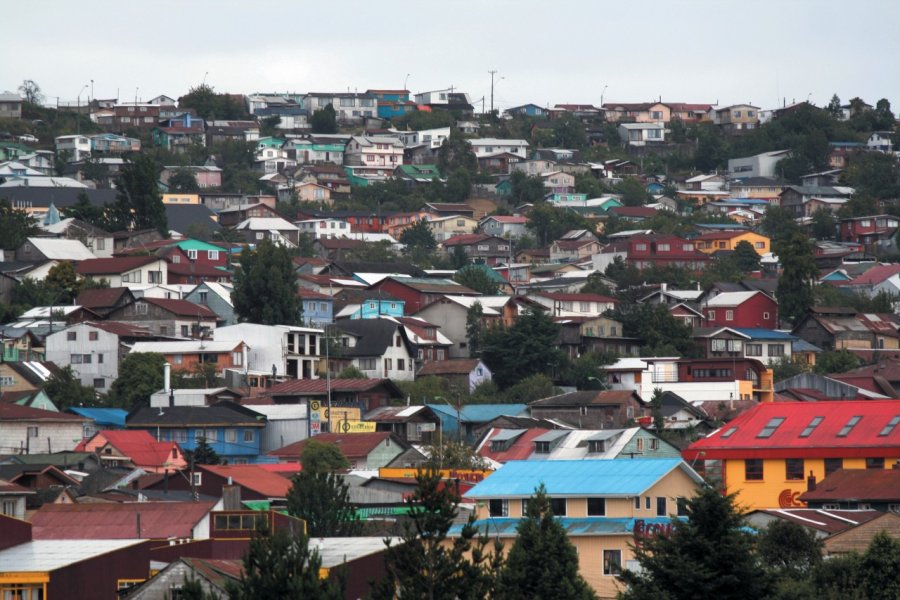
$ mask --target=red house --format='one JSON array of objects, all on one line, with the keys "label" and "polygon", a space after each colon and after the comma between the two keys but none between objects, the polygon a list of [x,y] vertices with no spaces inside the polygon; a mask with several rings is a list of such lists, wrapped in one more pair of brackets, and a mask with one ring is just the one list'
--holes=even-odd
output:
[{"label": "red house", "polygon": [[712,261],[711,257],[697,250],[691,241],[672,234],[644,234],[630,237],[622,242],[618,242],[612,246],[611,250],[618,253],[624,253],[626,262],[634,266],[639,270],[654,266],[673,266],[696,270],[704,269]]},{"label": "red house", "polygon": [[871,250],[875,250],[879,244],[889,246],[900,225],[900,219],[892,215],[875,215],[842,219],[840,223],[840,240],[844,242],[852,242],[862,244]]},{"label": "red house", "polygon": [[702,308],[705,318],[705,326],[725,326],[735,328],[756,328],[775,329],[777,325],[777,302],[771,296],[759,291],[745,291],[741,292],[728,292],[719,294],[707,301]]},{"label": "red house", "polygon": [[373,290],[382,291],[405,302],[405,314],[415,314],[422,308],[441,298],[445,295],[472,296],[480,296],[481,294],[448,279],[415,278],[409,277],[390,277],[383,280],[371,288]]}]

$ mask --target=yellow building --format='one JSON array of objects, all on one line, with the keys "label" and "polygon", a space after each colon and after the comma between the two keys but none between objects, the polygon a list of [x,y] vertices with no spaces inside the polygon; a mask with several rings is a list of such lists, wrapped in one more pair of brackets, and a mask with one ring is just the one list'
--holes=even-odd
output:
[{"label": "yellow building", "polygon": [[165,193],[161,195],[163,204],[172,205],[199,205],[201,202],[199,194],[187,193]]},{"label": "yellow building", "polygon": [[[621,587],[617,577],[623,568],[635,568],[633,548],[636,542],[658,530],[668,529],[677,515],[683,515],[686,500],[693,496],[703,481],[684,461],[676,458],[660,459],[510,461],[463,496],[476,502],[477,527],[500,540],[506,551],[515,543],[517,526],[523,514],[523,508],[538,486],[543,483],[551,500],[553,512],[560,520],[578,553],[580,573],[600,598],[615,598]],[[599,435],[586,443],[602,448],[605,436]],[[459,526],[450,532],[459,533]]]},{"label": "yellow building", "polygon": [[760,256],[771,252],[771,244],[769,238],[760,234],[750,231],[742,231],[729,230],[725,231],[716,231],[703,234],[693,240],[696,250],[709,254],[723,250],[733,251],[739,242],[744,241],[749,243]]},{"label": "yellow building", "polygon": [[900,459],[900,404],[895,400],[846,400],[840,401],[762,403],[742,414],[706,438],[693,443],[683,454],[685,460],[703,468],[710,477],[720,476],[727,492],[737,494],[738,505],[747,510],[800,507],[806,506],[798,497],[807,490],[809,476],[820,481],[837,469],[887,469]]}]

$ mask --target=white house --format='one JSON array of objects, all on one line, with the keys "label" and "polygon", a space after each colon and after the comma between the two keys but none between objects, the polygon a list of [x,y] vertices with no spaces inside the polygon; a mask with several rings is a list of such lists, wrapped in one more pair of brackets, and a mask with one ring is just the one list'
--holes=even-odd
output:
[{"label": "white house", "polygon": [[403,156],[404,144],[399,138],[383,136],[352,136],[345,149],[344,164],[349,166],[360,167],[359,171],[363,174],[374,174],[378,171],[392,170],[403,163]]},{"label": "white house", "polygon": [[303,97],[303,106],[306,110],[308,115],[312,116],[316,111],[324,109],[330,104],[335,111],[337,120],[347,122],[358,122],[365,118],[372,117],[377,117],[377,99],[370,94],[348,93],[310,93]]},{"label": "white house", "polygon": [[517,239],[525,235],[526,231],[527,218],[523,216],[503,216],[497,215],[484,218],[480,223],[479,230],[485,234],[508,239]]},{"label": "white house", "polygon": [[523,159],[527,158],[528,142],[523,139],[476,138],[468,140],[477,158],[489,157],[495,155],[507,153],[515,155]]},{"label": "white house", "polygon": [[871,134],[866,143],[867,148],[870,150],[891,154],[893,147],[892,132],[888,131],[876,131]]},{"label": "white house", "polygon": [[665,126],[660,123],[623,123],[618,126],[618,131],[620,139],[627,145],[634,146],[645,146],[648,142],[653,143],[661,143],[665,141]]},{"label": "white house", "polygon": [[91,142],[90,138],[84,135],[64,135],[55,138],[55,144],[56,152],[61,156],[66,156],[68,162],[75,162],[83,160],[91,156]]},{"label": "white house", "polygon": [[28,454],[73,451],[82,438],[84,425],[87,419],[75,415],[39,409],[7,402],[0,402],[0,447],[4,448],[4,452],[10,452]]},{"label": "white house", "polygon": [[62,367],[70,366],[83,386],[92,387],[103,393],[107,392],[117,378],[120,359],[128,352],[124,342],[147,336],[149,332],[142,327],[116,322],[102,322],[98,323],[82,322],[46,336],[46,359]]},{"label": "white house", "polygon": [[167,262],[155,256],[127,256],[129,257],[97,258],[80,262],[76,267],[76,271],[79,275],[97,280],[103,279],[109,282],[109,287],[128,287],[135,284],[140,285],[148,284],[167,285]]},{"label": "white house", "polygon": [[449,139],[451,127],[447,127],[416,131],[398,131],[396,134],[407,148],[425,145],[432,149],[440,148],[445,140]]},{"label": "white house", "polygon": [[249,323],[240,323],[234,325],[216,328],[213,332],[213,340],[218,341],[244,342],[249,346],[246,367],[249,371],[267,374],[271,374],[274,368],[277,375],[301,379],[318,379],[319,366],[324,340],[324,330],[320,329],[281,325],[265,325]]},{"label": "white house", "polygon": [[365,319],[338,321],[335,325],[340,346],[339,355],[334,359],[339,362],[352,364],[370,378],[387,378],[403,381],[412,381],[415,376],[415,363],[417,356],[414,344],[409,338],[403,325],[391,319]]},{"label": "white house", "polygon": [[311,219],[300,221],[294,223],[299,230],[301,234],[305,234],[310,236],[314,239],[325,238],[337,238],[347,236],[351,230],[349,223],[345,220],[334,218],[323,218],[319,219]]},{"label": "white house", "polygon": [[730,176],[743,178],[758,177],[775,177],[777,163],[781,160],[789,156],[791,150],[781,150],[766,152],[748,157],[744,157],[728,160],[728,172]]}]

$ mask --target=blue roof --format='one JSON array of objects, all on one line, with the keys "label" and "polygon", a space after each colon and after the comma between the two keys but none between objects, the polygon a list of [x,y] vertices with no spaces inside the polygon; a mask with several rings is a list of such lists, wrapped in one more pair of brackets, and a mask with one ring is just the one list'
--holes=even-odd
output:
[{"label": "blue roof", "polygon": [[[636,525],[640,520],[645,524],[657,524],[666,525],[672,523],[673,519],[666,517],[656,517],[641,519],[630,518],[590,517],[559,517],[558,520],[565,529],[568,536],[584,536],[633,534]],[[522,519],[515,518],[492,518],[477,521],[473,524],[480,532],[485,533],[489,536],[512,537],[517,536],[517,528]],[[449,532],[449,536],[455,536],[460,534],[465,524],[460,523],[452,526]]]},{"label": "blue roof", "polygon": [[681,468],[699,484],[703,480],[679,458],[662,458],[656,459],[608,460],[590,460],[510,461],[466,493],[465,498],[524,498],[531,497],[539,485],[543,482],[549,495],[555,497],[584,497],[588,496],[607,497],[632,497],[643,493],[674,469]]},{"label": "blue roof", "polygon": [[822,352],[822,349],[806,341],[801,338],[799,338],[792,341],[792,353],[803,352]]},{"label": "blue roof", "polygon": [[791,341],[797,339],[796,336],[786,332],[773,330],[764,328],[732,328],[736,331],[753,339],[778,340]]},{"label": "blue roof", "polygon": [[104,426],[110,426],[118,428],[125,428],[127,411],[116,408],[98,408],[76,407],[70,407],[68,412],[90,419],[99,425]]},{"label": "blue roof", "polygon": [[[526,404],[472,404],[463,406],[460,412],[460,419],[462,422],[479,423],[489,422],[499,416],[518,416],[522,414],[526,411]],[[438,413],[456,419],[457,415],[456,409],[446,404],[426,404],[429,408]]]}]

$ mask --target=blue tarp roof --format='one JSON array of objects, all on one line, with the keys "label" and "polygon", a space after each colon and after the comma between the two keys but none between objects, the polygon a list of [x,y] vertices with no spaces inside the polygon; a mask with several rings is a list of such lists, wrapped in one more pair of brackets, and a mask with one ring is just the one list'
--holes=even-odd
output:
[{"label": "blue tarp roof", "polygon": [[[656,517],[643,519],[625,518],[591,517],[561,517],[557,519],[565,529],[569,536],[617,535],[632,534],[638,521],[643,521],[644,524],[657,524],[666,525],[678,519],[672,519],[668,517]],[[516,529],[520,522],[518,518],[491,518],[476,521],[475,525],[479,531],[491,536],[507,537],[517,535]],[[460,534],[464,525],[456,524],[448,531],[451,536]]]},{"label": "blue tarp roof", "polygon": [[795,336],[786,332],[779,331],[763,328],[732,328],[736,331],[753,339],[778,340],[783,340],[785,341],[798,339]]},{"label": "blue tarp roof", "polygon": [[67,411],[92,420],[99,425],[104,426],[109,426],[115,428],[124,428],[127,414],[126,410],[115,408],[99,408],[71,407]]},{"label": "blue tarp roof", "polygon": [[630,497],[642,494],[673,469],[682,468],[699,484],[703,480],[679,458],[660,459],[592,460],[510,461],[466,493],[465,498],[523,498],[532,496],[536,488],[543,482],[549,495],[555,497]]},{"label": "blue tarp roof", "polygon": [[[476,423],[484,423],[502,415],[515,416],[522,415],[526,410],[526,404],[473,404],[462,406],[460,413],[460,420],[463,422]],[[426,404],[430,409],[442,415],[456,419],[457,415],[456,409],[446,404]]]}]

